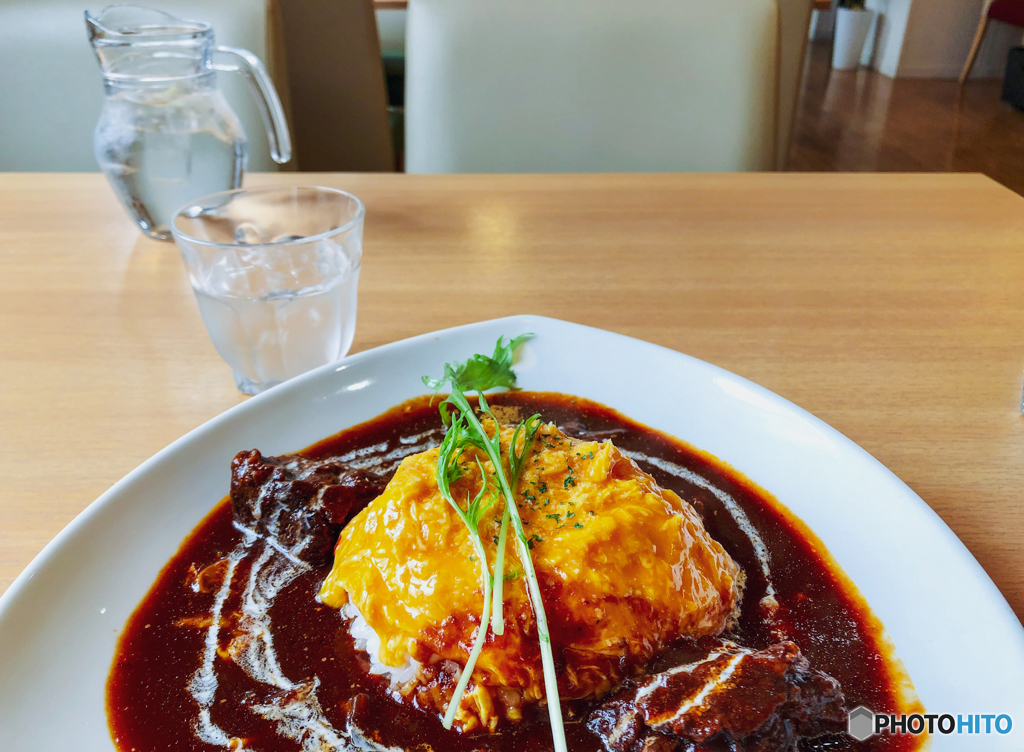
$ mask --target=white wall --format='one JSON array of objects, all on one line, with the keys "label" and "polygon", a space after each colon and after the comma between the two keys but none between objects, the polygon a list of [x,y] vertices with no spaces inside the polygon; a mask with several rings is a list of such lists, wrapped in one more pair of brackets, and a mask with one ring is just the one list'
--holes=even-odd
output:
[{"label": "white wall", "polygon": [[[983,0],[919,0],[915,5],[908,24],[898,74],[903,77],[957,78],[966,59],[981,13]],[[1022,29],[992,21],[972,73],[973,77],[1001,78],[1004,74],[1008,49],[1021,44]]]},{"label": "white wall", "polygon": [[407,11],[398,9],[383,9],[375,11],[382,53],[385,57],[392,56],[403,56],[405,49],[405,31]]},{"label": "white wall", "polygon": [[[0,0],[0,70],[5,71],[0,80],[0,171],[95,171],[99,170],[93,151],[93,134],[104,99],[102,77],[98,62],[89,44],[82,10],[91,4],[97,11],[107,3],[84,3],[77,0]],[[201,19],[213,23],[217,43],[247,48],[266,61],[265,3],[261,0],[162,0],[151,4],[185,19]],[[267,137],[258,107],[241,74],[220,73],[217,81],[243,123],[249,142],[249,171],[278,170],[270,157]]]}]

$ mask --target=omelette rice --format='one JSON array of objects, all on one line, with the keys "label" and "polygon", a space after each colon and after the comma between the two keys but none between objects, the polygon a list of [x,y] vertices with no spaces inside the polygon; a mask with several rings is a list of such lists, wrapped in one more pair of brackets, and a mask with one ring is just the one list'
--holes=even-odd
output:
[{"label": "omelette rice", "polygon": [[[553,424],[541,427],[515,493],[540,584],[559,671],[559,694],[564,699],[597,699],[648,663],[676,638],[715,635],[724,630],[738,603],[742,573],[724,549],[708,535],[694,509],[672,492],[663,489],[610,442],[580,441],[565,436]],[[437,449],[406,457],[383,493],[343,528],[336,547],[333,567],[321,590],[319,599],[354,619],[363,635],[372,634],[372,663],[395,669],[395,693],[424,709],[443,714],[479,626],[483,592],[473,546],[465,527],[438,490],[436,479]],[[543,701],[545,694],[535,622],[517,553],[512,547],[506,553],[504,596],[506,623],[503,635],[489,634],[455,718],[461,731],[497,730],[501,724],[522,720],[524,707]],[[472,452],[465,453],[465,474],[451,487],[456,499],[474,498],[482,480]],[[480,529],[491,565],[503,513],[500,502],[487,512]],[[512,437],[512,426],[499,428],[503,451]],[[483,455],[478,456],[486,472],[493,471]]]}]

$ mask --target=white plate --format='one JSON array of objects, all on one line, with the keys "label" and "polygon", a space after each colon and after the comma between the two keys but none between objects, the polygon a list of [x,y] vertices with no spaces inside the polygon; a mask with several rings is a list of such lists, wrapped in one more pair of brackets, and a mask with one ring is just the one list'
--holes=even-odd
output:
[{"label": "white plate", "polygon": [[[778,498],[815,531],[861,591],[886,628],[929,713],[1008,713],[1024,727],[1024,630],[990,579],[951,531],[906,485],[854,443],[801,409],[750,382],[701,361],[641,341],[551,319],[521,315],[421,336],[365,352],[300,377],[224,413],[152,457],[92,504],[43,550],[0,600],[0,748],[1,752],[111,751],[104,707],[104,687],[119,630],[188,533],[228,490],[230,460],[237,451],[255,447],[270,455],[298,450],[425,391],[419,376],[440,374],[443,363],[479,352],[490,353],[498,336],[534,332],[516,368],[523,388],[568,392],[594,399],[718,456]],[[935,736],[932,749],[1023,749],[1024,732],[1016,727],[1008,736]]]}]

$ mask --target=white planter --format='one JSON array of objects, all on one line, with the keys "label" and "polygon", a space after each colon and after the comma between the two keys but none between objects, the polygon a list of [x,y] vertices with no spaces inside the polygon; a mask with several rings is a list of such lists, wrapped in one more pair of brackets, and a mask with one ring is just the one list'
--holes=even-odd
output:
[{"label": "white planter", "polygon": [[834,36],[832,67],[837,70],[847,70],[856,69],[859,65],[864,45],[869,32],[874,15],[873,11],[838,8]]}]

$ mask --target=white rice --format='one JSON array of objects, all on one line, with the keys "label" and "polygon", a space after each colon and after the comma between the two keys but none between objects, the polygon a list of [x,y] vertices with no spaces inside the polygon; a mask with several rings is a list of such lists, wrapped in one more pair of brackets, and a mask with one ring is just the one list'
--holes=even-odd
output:
[{"label": "white rice", "polygon": [[343,619],[352,619],[349,628],[357,649],[361,650],[366,653],[370,661],[370,674],[387,676],[393,686],[398,686],[406,684],[416,678],[419,673],[421,667],[420,663],[407,654],[404,663],[397,667],[388,666],[380,662],[379,655],[381,640],[375,631],[366,621],[354,603],[350,600],[339,610]]}]

